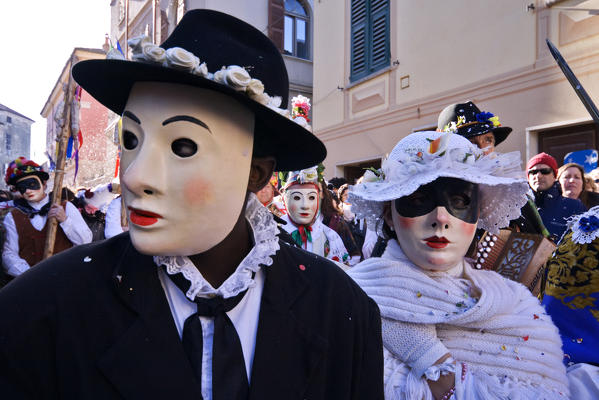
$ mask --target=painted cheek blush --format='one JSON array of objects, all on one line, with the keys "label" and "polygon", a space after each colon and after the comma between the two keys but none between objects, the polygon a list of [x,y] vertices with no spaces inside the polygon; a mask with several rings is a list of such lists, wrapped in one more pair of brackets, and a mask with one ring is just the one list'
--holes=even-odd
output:
[{"label": "painted cheek blush", "polygon": [[191,179],[185,184],[183,193],[186,201],[191,204],[202,204],[208,202],[212,197],[213,189],[211,183],[202,178],[195,178]]},{"label": "painted cheek blush", "polygon": [[410,228],[412,227],[414,223],[414,219],[400,216],[398,216],[398,221],[401,228]]}]

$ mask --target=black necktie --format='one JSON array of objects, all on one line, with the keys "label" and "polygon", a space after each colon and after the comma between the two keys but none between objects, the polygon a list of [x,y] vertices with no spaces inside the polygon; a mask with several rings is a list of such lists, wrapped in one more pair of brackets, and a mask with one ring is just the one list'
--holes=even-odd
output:
[{"label": "black necktie", "polygon": [[[194,301],[197,305],[197,312],[188,317],[185,321],[183,331],[183,346],[195,374],[197,381],[201,386],[202,376],[202,362],[203,340],[201,322],[199,316],[214,317],[214,330],[212,356],[212,400],[239,400],[248,398],[249,386],[241,344],[236,329],[226,313],[234,308],[241,300],[247,291],[247,289],[234,297],[225,299],[221,297],[217,297],[209,299],[196,297]],[[190,282],[179,273],[172,275],[166,274],[185,294],[190,286]]]}]

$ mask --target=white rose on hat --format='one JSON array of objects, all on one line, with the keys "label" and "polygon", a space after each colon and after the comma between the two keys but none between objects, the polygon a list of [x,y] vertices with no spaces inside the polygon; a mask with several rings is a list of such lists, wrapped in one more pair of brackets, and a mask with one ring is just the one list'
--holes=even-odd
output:
[{"label": "white rose on hat", "polygon": [[166,66],[175,68],[180,69],[192,71],[200,64],[199,58],[192,53],[180,47],[173,47],[166,50],[166,61],[165,59]]},{"label": "white rose on hat", "polygon": [[245,91],[247,87],[252,79],[247,71],[243,68],[239,66],[234,65],[227,67],[225,74],[225,78],[226,84],[232,88],[238,91]]},{"label": "white rose on hat", "polygon": [[142,48],[142,54],[145,60],[161,64],[165,61],[166,55],[165,56],[166,51],[162,48],[156,45],[150,43],[146,45]]}]

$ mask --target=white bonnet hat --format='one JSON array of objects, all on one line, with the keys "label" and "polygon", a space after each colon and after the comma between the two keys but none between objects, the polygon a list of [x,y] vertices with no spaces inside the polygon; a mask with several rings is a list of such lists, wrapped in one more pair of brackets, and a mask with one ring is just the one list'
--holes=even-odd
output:
[{"label": "white bonnet hat", "polygon": [[352,205],[352,211],[360,218],[366,218],[369,224],[376,226],[382,215],[383,203],[410,195],[421,186],[429,183],[440,177],[451,177],[478,184],[480,211],[478,227],[495,234],[499,229],[508,226],[509,221],[520,217],[520,210],[527,201],[528,184],[522,174],[520,152],[503,153],[493,153],[485,156],[482,151],[462,136],[449,132],[426,131],[413,133],[402,139],[394,148],[387,159],[383,161],[381,171],[366,171],[363,182],[350,188],[349,201]]}]

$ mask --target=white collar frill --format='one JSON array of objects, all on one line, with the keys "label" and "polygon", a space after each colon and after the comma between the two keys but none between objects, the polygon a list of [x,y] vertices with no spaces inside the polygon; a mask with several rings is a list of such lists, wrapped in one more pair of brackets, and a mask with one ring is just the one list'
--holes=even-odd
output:
[{"label": "white collar frill", "polygon": [[441,337],[454,358],[472,365],[480,370],[496,376],[512,376],[521,382],[531,382],[538,386],[546,385],[553,389],[567,394],[567,383],[562,359],[561,342],[557,329],[536,298],[521,284],[504,278],[492,271],[475,270],[465,261],[463,276],[471,282],[471,287],[481,295],[476,303],[469,307],[468,296],[459,278],[447,273],[426,273],[408,260],[396,240],[389,240],[386,251],[381,258],[370,258],[350,269],[348,273],[369,296],[378,304],[382,317],[418,324],[435,324]]},{"label": "white collar frill", "polygon": [[235,296],[255,284],[253,274],[259,270],[262,265],[269,266],[273,263],[272,257],[279,249],[278,235],[279,231],[277,225],[271,213],[262,205],[254,194],[250,193],[244,214],[252,229],[255,244],[239,265],[233,274],[229,276],[221,286],[215,289],[203,276],[187,256],[153,256],[154,261],[158,266],[166,265],[166,272],[170,275],[180,273],[192,284],[185,295],[192,301],[197,297],[208,297],[219,296],[226,298]]}]

